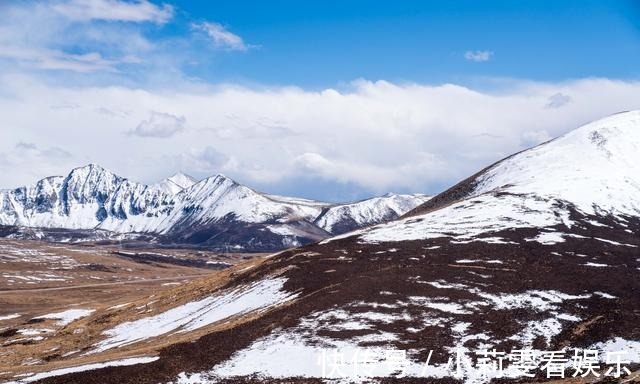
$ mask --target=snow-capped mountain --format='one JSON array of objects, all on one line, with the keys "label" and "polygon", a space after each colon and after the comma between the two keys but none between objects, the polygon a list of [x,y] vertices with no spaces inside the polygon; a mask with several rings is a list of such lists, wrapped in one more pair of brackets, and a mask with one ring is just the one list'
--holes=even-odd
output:
[{"label": "snow-capped mountain", "polygon": [[412,195],[387,194],[387,195],[373,198],[349,204],[343,204],[327,208],[314,222],[329,233],[338,234],[377,223],[394,219],[408,212],[415,207],[429,200],[430,196],[418,194]]},{"label": "snow-capped mountain", "polygon": [[[541,228],[559,226],[569,231],[575,223],[571,216],[592,216],[593,223],[605,217],[623,224],[627,216],[640,217],[640,111],[617,114],[583,126],[551,141],[509,157],[493,165],[442,193],[406,215],[406,219],[368,231],[363,236],[373,241],[384,240],[412,240],[451,234],[463,239],[494,231],[518,228]],[[557,235],[558,241],[562,241],[562,235]],[[548,238],[552,235],[542,235]]]},{"label": "snow-capped mountain", "polygon": [[35,186],[0,191],[0,224],[11,226],[26,227],[80,229],[100,229],[123,232],[147,232],[161,227],[161,223],[175,204],[172,193],[160,187],[139,184],[118,176],[95,164],[73,169],[66,177],[57,176],[46,178],[37,182]]},{"label": "snow-capped mountain", "polygon": [[[390,195],[343,206],[308,200],[263,194],[222,175],[217,175],[198,181],[180,172],[154,185],[144,185],[119,176],[95,164],[73,169],[66,177],[54,176],[38,181],[35,186],[0,191],[0,225],[31,228],[105,231],[115,234],[151,234],[159,236],[160,241],[199,244],[246,250],[271,250],[321,239],[330,235],[395,218],[425,201],[426,196]],[[65,240],[71,235],[65,232]]]}]

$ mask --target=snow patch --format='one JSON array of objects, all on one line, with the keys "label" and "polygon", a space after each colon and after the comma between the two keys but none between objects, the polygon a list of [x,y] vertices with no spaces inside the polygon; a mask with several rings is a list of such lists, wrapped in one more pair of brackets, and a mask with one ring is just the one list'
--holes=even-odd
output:
[{"label": "snow patch", "polygon": [[299,294],[291,294],[282,290],[286,279],[282,278],[275,278],[259,281],[249,286],[238,287],[201,300],[187,303],[157,315],[123,323],[102,333],[108,337],[96,344],[92,353],[102,352],[106,350],[127,345],[174,331],[182,332],[191,331],[198,329],[233,316],[245,314],[253,310],[262,309],[294,299]]},{"label": "snow patch", "polygon": [[60,326],[65,326],[78,319],[88,316],[96,310],[92,309],[71,309],[66,311],[38,316],[33,319],[53,319],[58,320],[56,324]]},{"label": "snow patch", "polygon": [[137,357],[135,358],[130,358],[100,363],[96,363],[66,368],[58,369],[47,372],[38,373],[28,377],[19,379],[19,380],[6,383],[7,384],[19,384],[28,383],[41,380],[46,378],[60,376],[77,372],[81,372],[109,367],[127,366],[150,363],[159,359],[159,357]]},{"label": "snow patch", "polygon": [[0,316],[0,321],[13,319],[21,316],[21,314],[17,313],[13,314],[12,314]]}]

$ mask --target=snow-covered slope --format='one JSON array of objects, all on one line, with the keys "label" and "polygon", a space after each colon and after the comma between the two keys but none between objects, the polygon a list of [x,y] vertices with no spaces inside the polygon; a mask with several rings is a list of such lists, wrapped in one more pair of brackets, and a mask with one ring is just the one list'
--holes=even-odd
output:
[{"label": "snow-covered slope", "polygon": [[302,200],[278,201],[266,196],[221,175],[217,175],[203,180],[185,191],[180,198],[180,210],[175,210],[169,220],[177,222],[184,219],[185,212],[190,212],[187,216],[192,223],[206,223],[222,219],[232,214],[235,219],[249,223],[258,223],[272,221],[283,223],[294,220],[307,220],[316,217],[320,212],[322,206],[315,202],[308,203]]},{"label": "snow-covered slope", "polygon": [[162,236],[165,241],[209,244],[242,249],[277,249],[320,239],[338,233],[395,218],[420,204],[424,200],[424,196],[392,195],[347,205],[336,205],[304,199],[262,194],[222,175],[217,175],[198,181],[180,172],[154,185],[144,185],[119,176],[95,164],[73,169],[66,177],[59,176],[49,177],[39,181],[34,186],[0,191],[0,225],[21,227],[80,230],[99,230],[117,233],[142,233]]},{"label": "snow-covered slope", "polygon": [[637,215],[640,211],[640,111],[617,114],[583,126],[552,141],[518,154],[499,163],[490,169],[478,179],[473,195],[478,195],[500,188],[511,193],[534,193],[542,197],[555,198],[569,202],[585,213],[620,213]]},{"label": "snow-covered slope", "polygon": [[413,195],[387,194],[387,195],[373,198],[353,203],[334,206],[327,209],[316,219],[315,223],[328,232],[336,234],[363,227],[369,225],[377,224],[387,220],[395,219],[428,200],[430,196],[417,194]]},{"label": "snow-covered slope", "polygon": [[449,235],[464,239],[468,239],[479,234],[511,228],[542,228],[560,225],[568,229],[575,224],[570,217],[573,210],[585,215],[600,217],[610,216],[624,222],[624,216],[640,216],[640,111],[634,111],[617,114],[583,126],[556,139],[511,156],[436,197],[417,209],[405,219],[363,231],[362,238],[369,241],[396,241],[432,238]]}]

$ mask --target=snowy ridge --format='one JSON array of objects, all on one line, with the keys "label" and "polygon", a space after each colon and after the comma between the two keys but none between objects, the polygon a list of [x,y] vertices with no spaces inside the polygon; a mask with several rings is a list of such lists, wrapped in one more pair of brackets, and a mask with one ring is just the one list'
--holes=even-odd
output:
[{"label": "snowy ridge", "polygon": [[337,233],[342,232],[396,218],[428,200],[430,196],[417,194],[411,195],[387,194],[388,195],[369,199],[349,204],[340,205],[329,208],[322,215],[316,219],[316,224],[330,233]]},{"label": "snowy ridge", "polygon": [[[570,207],[586,215],[606,216],[611,215],[618,220],[624,221],[623,215],[640,217],[640,110],[617,114],[580,127],[556,139],[510,157],[496,164],[473,180],[473,189],[462,199],[430,212],[416,215],[391,223],[360,232],[361,238],[369,242],[414,240],[448,236],[464,241],[483,233],[518,228],[541,228],[562,225],[569,230],[574,223],[569,219]],[[557,240],[550,243],[562,241],[562,237],[556,236]]]},{"label": "snowy ridge", "polygon": [[256,223],[274,220],[281,222],[285,222],[292,218],[299,218],[308,219],[318,215],[321,209],[317,204],[309,204],[298,201],[286,202],[275,201],[222,175],[218,175],[206,179],[186,190],[179,200],[183,211],[175,210],[169,220],[176,222],[180,220],[180,216],[185,210],[194,212],[189,219],[195,222],[204,223],[221,219],[231,214],[239,220],[250,223]]},{"label": "snowy ridge", "polygon": [[561,199],[570,202],[583,212],[590,214],[601,213],[625,214],[637,216],[640,212],[640,131],[640,110],[616,114],[580,127],[552,141],[516,155],[497,164],[480,177],[472,195],[477,195],[498,189],[512,193],[534,193],[542,197]]},{"label": "snowy ridge", "polygon": [[[346,205],[336,205],[305,199],[263,194],[222,175],[216,175],[198,181],[180,172],[154,185],[146,185],[118,176],[94,163],[71,171],[66,177],[54,176],[40,180],[34,186],[0,191],[0,225],[35,228],[82,230],[102,230],[122,234],[132,233],[161,235],[170,237],[179,232],[178,242],[197,242],[208,239],[217,232],[238,228],[238,234],[232,239],[223,240],[233,242],[232,246],[244,248],[240,227],[245,224],[255,225],[245,235],[248,239],[266,237],[260,244],[262,248],[282,248],[324,238],[330,233],[338,233],[395,218],[425,201],[424,195],[391,195]],[[211,236],[191,236],[191,232],[204,232]]]}]

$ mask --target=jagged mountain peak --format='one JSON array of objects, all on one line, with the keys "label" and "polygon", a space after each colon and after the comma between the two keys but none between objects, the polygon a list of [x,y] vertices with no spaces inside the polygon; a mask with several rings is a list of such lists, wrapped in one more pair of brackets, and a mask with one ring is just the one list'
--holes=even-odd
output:
[{"label": "jagged mountain peak", "polygon": [[249,189],[248,187],[245,187],[236,181],[222,174],[217,174],[205,178],[202,180],[194,184],[194,189],[200,190],[223,189],[227,189],[237,187],[243,187]]},{"label": "jagged mountain peak", "polygon": [[63,182],[65,178],[64,176],[49,176],[39,180],[36,184],[36,188],[39,188],[46,185],[57,185]]},{"label": "jagged mountain peak", "polygon": [[73,169],[64,180],[62,193],[67,200],[75,200],[80,203],[84,203],[96,200],[102,201],[106,199],[108,195],[114,192],[125,179],[98,165],[93,163],[85,166]]},{"label": "jagged mountain peak", "polygon": [[72,169],[67,176],[65,181],[70,187],[73,185],[78,185],[87,188],[97,187],[104,188],[115,188],[120,183],[127,179],[119,176],[103,167],[93,163],[84,166]]},{"label": "jagged mountain peak", "polygon": [[87,163],[89,164],[72,169],[69,174],[72,175],[76,174],[80,175],[97,174],[107,174],[114,175],[114,173],[98,164],[94,163]]}]

